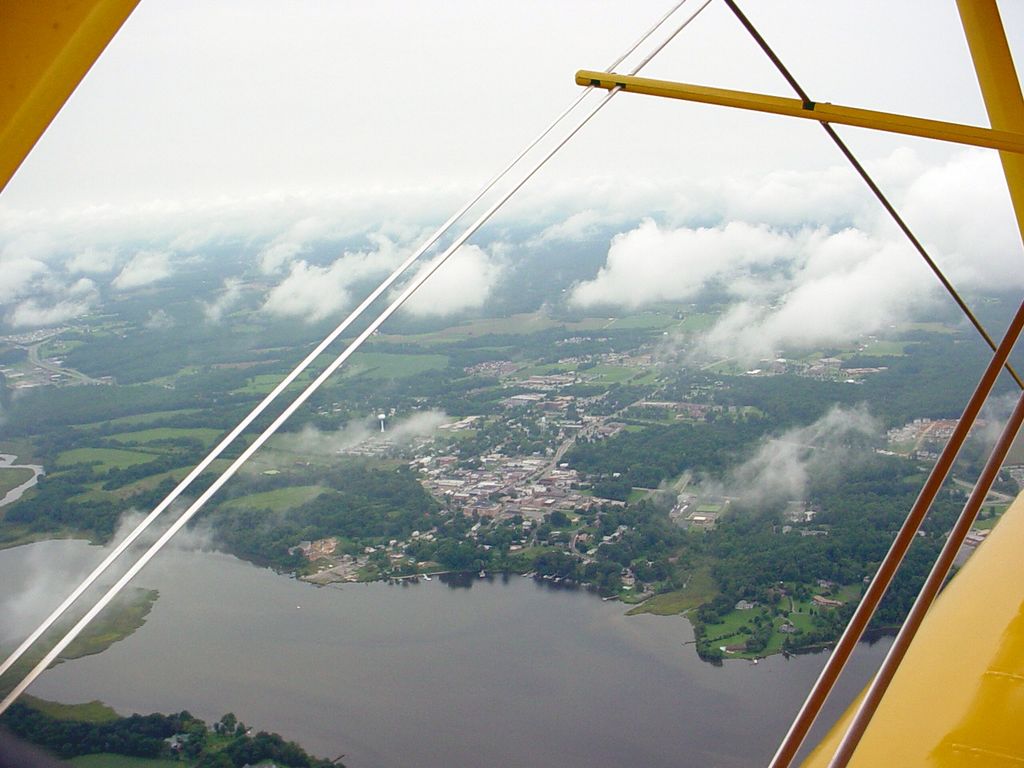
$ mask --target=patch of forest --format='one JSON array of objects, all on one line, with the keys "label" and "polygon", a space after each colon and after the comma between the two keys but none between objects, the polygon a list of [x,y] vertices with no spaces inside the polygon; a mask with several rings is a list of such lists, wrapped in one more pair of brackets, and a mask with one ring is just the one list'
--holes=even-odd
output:
[{"label": "patch of forest", "polygon": [[41,708],[19,700],[0,717],[0,724],[16,736],[45,748],[63,759],[92,754],[111,754],[150,758],[184,758],[194,768],[239,768],[268,761],[291,768],[327,768],[341,763],[310,756],[297,743],[285,741],[279,734],[262,731],[254,733],[233,714],[229,713],[211,727],[186,711],[170,715],[158,714],[105,717],[89,721],[57,717]]}]

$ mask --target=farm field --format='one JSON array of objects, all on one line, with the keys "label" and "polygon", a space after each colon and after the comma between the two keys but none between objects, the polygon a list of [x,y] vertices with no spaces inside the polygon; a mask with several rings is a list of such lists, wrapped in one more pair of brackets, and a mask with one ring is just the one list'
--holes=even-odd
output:
[{"label": "farm field", "polygon": [[130,445],[143,445],[183,439],[192,439],[198,441],[209,449],[225,431],[214,428],[190,428],[158,427],[149,429],[127,432],[111,435],[105,438],[114,442]]},{"label": "farm field", "polygon": [[85,464],[97,462],[96,471],[103,472],[113,468],[122,469],[152,461],[155,457],[153,453],[128,450],[104,448],[76,448],[59,454],[56,463],[58,468],[72,466],[76,464]]},{"label": "farm field", "polygon": [[230,508],[265,509],[275,512],[283,511],[300,505],[317,497],[328,489],[322,486],[314,485],[307,486],[294,486],[241,496],[222,503],[220,506]]}]

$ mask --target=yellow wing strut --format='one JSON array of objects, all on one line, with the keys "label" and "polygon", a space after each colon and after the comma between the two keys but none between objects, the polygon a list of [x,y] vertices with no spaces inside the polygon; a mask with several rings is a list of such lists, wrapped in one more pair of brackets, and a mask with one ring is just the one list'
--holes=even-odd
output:
[{"label": "yellow wing strut", "polygon": [[139,0],[0,0],[0,191],[4,188],[28,153],[75,88],[137,4]]},{"label": "yellow wing strut", "polygon": [[1024,153],[1024,134],[1009,130],[998,130],[896,114],[816,102],[803,102],[798,99],[610,73],[581,70],[575,76],[577,84],[611,90],[618,86],[625,92],[642,94],[731,107],[831,123],[842,124],[995,149],[1011,153]]}]

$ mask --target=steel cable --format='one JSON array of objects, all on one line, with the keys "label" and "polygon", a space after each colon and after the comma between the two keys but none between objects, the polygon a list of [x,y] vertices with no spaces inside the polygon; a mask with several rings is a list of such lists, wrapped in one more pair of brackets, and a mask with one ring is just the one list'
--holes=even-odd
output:
[{"label": "steel cable", "polygon": [[912,607],[857,709],[854,717],[829,764],[829,768],[844,768],[848,764],[924,619],[944,583],[959,550],[971,529],[990,489],[996,479],[1024,421],[1024,392],[1022,392],[993,449],[977,482],[933,565]]},{"label": "steel cable", "polygon": [[[828,122],[820,122],[821,126],[836,145],[928,266],[947,292],[994,353],[997,344],[907,224],[848,146]],[[796,93],[806,103],[813,101],[757,29],[733,0],[723,0]],[[1024,381],[1008,361],[1004,367],[1020,388],[1024,391]]]},{"label": "steel cable", "polygon": [[[1021,328],[1023,305],[998,346],[869,174],[830,124],[821,122],[823,128],[871,190],[993,352],[994,356],[943,452],[933,469],[848,625],[770,763],[770,768],[785,768],[790,765],[864,631],[909,547],[912,539],[927,512],[995,381],[1000,369],[1005,369],[1023,390],[1024,383],[1009,362],[1009,356]],[[724,0],[740,22],[802,100],[811,101],[809,96],[771,47],[733,0]],[[862,728],[865,715],[861,714],[860,724]]]},{"label": "steel cable", "polygon": [[[212,463],[319,357],[370,306],[413,264],[417,261],[460,219],[473,207],[583,101],[593,88],[586,89],[510,162],[484,185],[481,189],[426,240],[404,261],[355,309],[327,336],[205,457],[178,484],[94,569],[0,665],[0,677],[12,667],[35,643],[113,564]],[[612,69],[637,50],[661,26],[688,1],[679,0],[653,25],[607,68]]]},{"label": "steel cable", "polygon": [[[300,394],[186,510],[103,595],[14,688],[0,703],[1,715],[116,596],[130,581],[280,427],[362,344],[387,319],[462,245],[607,104],[620,89],[614,88],[519,181],[479,218],[424,270],[412,280],[407,288]],[[270,394],[226,439],[189,476],[190,482],[286,387],[368,306],[377,298],[459,218],[474,204],[531,149],[537,145],[592,89],[588,89],[579,98],[500,174],[411,257],[391,275],[333,332]],[[47,622],[45,627],[33,633],[33,640],[37,639],[160,514],[155,509],[110,556],[86,580]],[[712,0],[706,0],[632,71],[633,75],[639,71],[706,8]],[[682,0],[636,44],[609,69],[630,54],[686,1]],[[16,661],[32,643],[26,642],[5,664],[4,670]],[[156,508],[162,512],[174,499],[169,497]],[[172,493],[175,499],[181,492],[176,488]]]}]

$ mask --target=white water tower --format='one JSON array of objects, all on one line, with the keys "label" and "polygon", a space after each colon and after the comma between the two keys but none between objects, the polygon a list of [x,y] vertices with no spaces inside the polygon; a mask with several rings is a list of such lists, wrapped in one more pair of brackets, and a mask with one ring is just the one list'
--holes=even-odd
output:
[{"label": "white water tower", "polygon": [[378,413],[378,417],[380,424],[381,433],[384,433],[385,429],[385,425],[386,413]]}]

